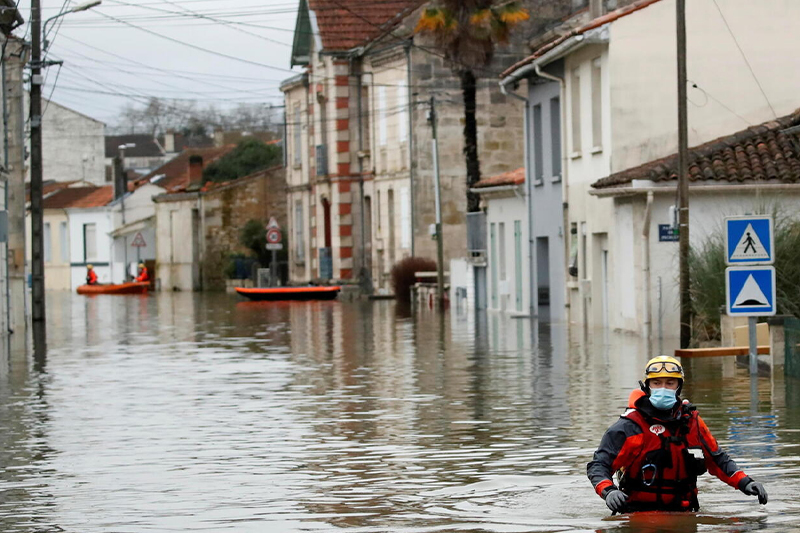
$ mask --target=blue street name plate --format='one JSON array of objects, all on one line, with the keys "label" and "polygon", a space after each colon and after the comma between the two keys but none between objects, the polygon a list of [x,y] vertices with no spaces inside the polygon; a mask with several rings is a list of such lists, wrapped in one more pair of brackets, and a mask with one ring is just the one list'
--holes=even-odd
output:
[{"label": "blue street name plate", "polygon": [[659,242],[679,242],[679,234],[677,230],[672,228],[672,226],[668,224],[658,224],[659,234]]},{"label": "blue street name plate", "polygon": [[726,269],[726,299],[727,315],[732,316],[772,316],[776,314],[776,277],[775,268],[771,266],[753,266],[751,267],[730,267]]},{"label": "blue street name plate", "polygon": [[761,265],[774,263],[774,238],[773,221],[770,216],[752,216],[730,217],[725,219],[726,264],[731,265]]}]

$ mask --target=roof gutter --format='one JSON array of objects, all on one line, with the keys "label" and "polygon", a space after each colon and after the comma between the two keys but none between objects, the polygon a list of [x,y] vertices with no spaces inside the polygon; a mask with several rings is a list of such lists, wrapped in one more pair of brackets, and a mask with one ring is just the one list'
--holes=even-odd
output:
[{"label": "roof gutter", "polygon": [[503,78],[500,81],[501,86],[508,85],[516,82],[535,73],[538,69],[566,56],[585,45],[592,44],[604,44],[609,42],[609,32],[610,22],[599,27],[587,31],[583,33],[571,36],[527,65],[521,67],[517,70]]},{"label": "roof gutter", "polygon": [[505,192],[511,191],[518,195],[521,188],[522,188],[522,184],[518,184],[516,185],[506,185],[485,187],[473,188],[469,189],[471,193],[482,194]]},{"label": "roof gutter", "polygon": [[[772,191],[800,191],[800,183],[796,184],[752,184],[704,185],[693,185],[690,189],[690,194],[699,193],[740,192],[748,192],[756,190],[769,192]],[[590,190],[588,194],[599,198],[610,197],[627,197],[647,194],[648,192],[674,194],[677,186],[677,183],[665,186],[639,187],[617,187],[594,190]]]}]

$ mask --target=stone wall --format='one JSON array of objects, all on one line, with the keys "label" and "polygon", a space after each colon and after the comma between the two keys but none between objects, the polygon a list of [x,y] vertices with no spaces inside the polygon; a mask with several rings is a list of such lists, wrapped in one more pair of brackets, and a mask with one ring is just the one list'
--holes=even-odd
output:
[{"label": "stone wall", "polygon": [[283,168],[279,167],[266,170],[253,175],[202,193],[202,223],[205,233],[202,270],[204,290],[225,290],[225,271],[228,255],[235,252],[250,253],[239,243],[239,232],[249,220],[258,220],[263,222],[265,226],[271,217],[275,217],[283,230],[284,250],[289,247],[285,174]]},{"label": "stone wall", "polygon": [[[445,264],[449,264],[449,259],[466,256],[466,165],[463,153],[464,108],[460,82],[443,58],[415,47],[412,51],[412,83],[420,101],[435,94],[437,100],[440,178],[442,193],[442,214],[445,249]],[[499,50],[492,64],[478,71],[477,108],[479,155],[482,175],[487,177],[524,167],[523,102],[501,94],[497,75],[507,66],[525,56],[526,46],[518,45],[505,50]],[[433,164],[431,145],[431,129],[427,121],[428,106],[418,105],[413,110],[413,162],[415,216],[414,225],[415,255],[436,259],[436,242],[429,235],[429,226],[435,223],[435,198]],[[431,43],[422,43],[426,49]]]}]

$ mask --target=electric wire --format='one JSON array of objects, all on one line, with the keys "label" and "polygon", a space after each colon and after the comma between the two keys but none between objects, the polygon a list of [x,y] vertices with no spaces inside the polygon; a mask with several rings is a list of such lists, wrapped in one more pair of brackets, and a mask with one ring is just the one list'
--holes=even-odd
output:
[{"label": "electric wire", "polygon": [[777,114],[765,92],[764,89],[754,71],[745,53],[737,39],[719,5],[716,0],[712,0],[734,42],[746,64],[750,73],[759,89],[766,102],[773,114],[774,118],[778,118]]}]

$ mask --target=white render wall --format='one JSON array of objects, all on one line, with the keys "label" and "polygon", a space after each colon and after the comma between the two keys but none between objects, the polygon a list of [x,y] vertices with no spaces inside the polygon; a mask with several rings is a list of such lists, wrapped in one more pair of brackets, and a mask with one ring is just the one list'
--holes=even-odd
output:
[{"label": "white render wall", "polygon": [[[61,182],[83,180],[99,186],[105,184],[105,167],[104,146],[105,124],[53,102],[44,100],[43,105],[42,133],[43,137],[43,179]],[[30,181],[30,168],[28,167],[26,181]]]},{"label": "white render wall", "polygon": [[156,255],[157,267],[156,278],[161,290],[168,291],[175,290],[190,291],[199,289],[199,265],[195,262],[197,241],[196,237],[197,229],[193,221],[196,204],[196,198],[178,201],[156,203]]},{"label": "white render wall", "polygon": [[[576,323],[587,323],[593,326],[603,326],[607,299],[613,298],[613,294],[625,281],[618,277],[619,272],[613,262],[614,255],[609,251],[607,266],[603,266],[604,253],[615,245],[615,239],[623,236],[615,234],[613,223],[613,204],[611,200],[590,196],[591,184],[598,179],[609,174],[611,165],[611,135],[608,54],[608,48],[603,45],[591,45],[580,49],[565,59],[566,95],[561,99],[567,107],[565,124],[568,177],[567,201],[569,208],[568,216],[570,227],[574,224],[577,228],[579,273],[577,277],[567,274],[569,321]],[[592,63],[596,58],[600,58],[602,95],[601,100],[602,123],[601,146],[595,146],[593,134]],[[573,145],[573,119],[572,92],[574,68],[579,70],[580,96],[580,149]],[[609,275],[603,279],[603,272]]]},{"label": "white render wall", "polygon": [[[528,314],[530,310],[530,293],[529,289],[530,277],[528,269],[528,251],[527,210],[522,186],[518,186],[517,193],[507,192],[501,194],[483,194],[486,207],[487,249],[487,309],[495,311],[500,311],[512,314]],[[521,285],[517,286],[516,259],[515,222],[519,222],[521,234],[519,239],[521,259]],[[501,235],[499,229],[500,223],[504,224],[504,255],[500,245]],[[501,255],[505,258],[505,277],[502,276],[500,267]],[[492,245],[492,224],[495,224],[496,244]],[[519,307],[516,301],[517,290],[521,291],[522,298]],[[496,299],[493,295],[495,289],[497,293]],[[495,288],[495,269],[497,284]]]},{"label": "white render wall", "polygon": [[[800,191],[762,192],[758,194],[752,188],[732,186],[729,191],[704,191],[700,188],[692,188],[690,200],[690,240],[693,247],[700,247],[711,234],[723,231],[725,217],[760,212],[771,213],[773,209],[788,214],[795,212],[800,198]],[[674,188],[669,187],[662,193],[655,193],[650,228],[651,284],[649,289],[652,300],[653,326],[654,338],[658,333],[658,279],[661,278],[662,288],[661,312],[663,316],[662,325],[666,347],[677,347],[679,332],[679,307],[678,242],[658,242],[658,225],[669,223],[669,207],[674,204]],[[616,200],[615,226],[621,228],[625,224],[630,224],[630,232],[632,256],[622,255],[618,261],[629,276],[610,303],[612,327],[640,333],[644,331],[645,301],[646,290],[643,271],[644,240],[642,236],[646,198],[643,193],[633,199]],[[626,315],[626,308],[635,304],[632,318]]]},{"label": "white render wall", "polygon": [[[675,0],[663,0],[612,23],[610,31],[610,59],[614,158],[612,171],[617,172],[677,152],[677,90],[676,81]],[[689,145],[695,146],[769,120],[775,117],[713,2],[703,0],[687,2],[687,71],[689,81]],[[716,0],[778,117],[788,115],[800,106],[800,55],[794,52],[800,48],[800,3],[795,0],[774,0],[755,2],[748,0]],[[694,82],[700,89],[692,88]]]},{"label": "white render wall", "polygon": [[[73,290],[85,283],[87,264],[92,264],[97,274],[99,283],[108,283],[112,282],[111,275],[112,242],[109,234],[112,230],[110,211],[105,207],[100,208],[82,209],[66,209],[69,220],[70,249],[71,265],[71,285]],[[95,224],[96,230],[96,255],[92,257],[84,257],[84,224]]]}]

